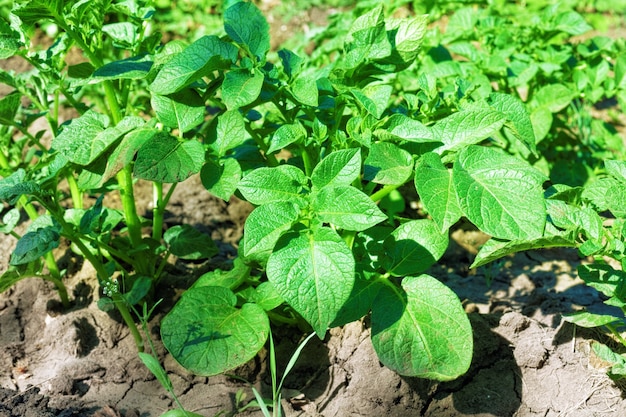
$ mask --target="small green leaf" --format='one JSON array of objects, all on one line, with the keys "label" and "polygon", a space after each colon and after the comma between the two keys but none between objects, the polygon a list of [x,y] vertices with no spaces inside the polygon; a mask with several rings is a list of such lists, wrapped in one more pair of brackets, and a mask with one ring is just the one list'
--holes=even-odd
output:
[{"label": "small green leaf", "polygon": [[24,169],[20,168],[6,178],[0,179],[0,201],[5,201],[12,205],[23,195],[38,194],[41,190],[38,184],[34,181],[26,180],[26,173]]},{"label": "small green leaf", "polygon": [[165,132],[161,132],[150,137],[138,151],[134,167],[134,175],[138,178],[154,181],[168,183],[174,183],[181,182],[200,171],[204,163],[204,157],[205,153],[204,148],[201,143],[195,140],[178,141],[177,139]]},{"label": "small green leaf", "polygon": [[108,35],[116,42],[123,45],[135,45],[138,38],[137,27],[136,25],[130,22],[116,22],[108,24],[102,26],[102,31]]},{"label": "small green leaf", "polygon": [[338,327],[359,320],[371,310],[374,300],[383,287],[381,280],[375,279],[367,279],[361,278],[357,274],[351,294],[338,313],[336,319],[331,323],[330,327]]},{"label": "small green leaf", "polygon": [[201,232],[189,225],[185,224],[173,226],[164,233],[163,238],[172,254],[182,259],[193,260],[208,259],[217,254],[218,250],[214,242],[210,236]]},{"label": "small green leaf", "polygon": [[323,338],[329,326],[337,317],[338,313],[350,296],[355,278],[355,261],[349,248],[337,233],[327,228],[320,228],[313,231],[305,231],[301,233],[287,233],[280,238],[274,251],[269,258],[267,266],[267,275],[269,280],[283,299],[307,320],[319,337]]},{"label": "small green leaf", "polygon": [[185,293],[171,311],[164,318],[161,323],[161,337],[166,348],[181,365],[194,374],[207,376],[219,374],[243,364],[254,357],[264,345],[269,333],[269,320],[263,309],[253,303],[247,303],[239,308],[235,307],[238,299],[228,288],[207,286],[192,288]]},{"label": "small green leaf", "polygon": [[418,194],[426,209],[438,226],[440,231],[444,233],[462,217],[463,213],[460,208],[452,179],[452,171],[446,168],[441,161],[440,157],[435,153],[431,152],[423,155],[416,165],[415,184]]},{"label": "small green leaf", "polygon": [[380,360],[383,364],[401,375],[432,379],[442,381],[453,380],[467,371],[471,362],[473,350],[473,337],[470,322],[457,296],[447,287],[431,276],[423,275],[404,278],[402,282],[402,290],[388,285],[381,289],[373,304],[371,321],[372,327],[371,337],[374,348]]},{"label": "small green leaf", "polygon": [[239,190],[245,199],[251,203],[257,205],[269,203],[275,201],[293,201],[301,198],[303,194],[308,181],[305,175],[299,168],[289,165],[282,165],[277,167],[264,167],[251,171],[248,175],[244,176],[239,185]]},{"label": "small green leaf", "polygon": [[175,410],[170,410],[160,415],[162,416],[159,417],[203,417],[205,416],[185,410],[177,409],[173,409]]},{"label": "small green leaf", "polygon": [[554,235],[525,240],[515,240],[511,241],[492,238],[482,245],[470,268],[477,268],[484,265],[511,254],[535,249],[539,249],[561,247],[576,247],[577,243],[572,236],[564,235]]},{"label": "small green leaf", "polygon": [[60,240],[60,232],[58,226],[41,227],[34,231],[30,231],[22,236],[18,241],[10,259],[10,265],[20,265],[35,261],[53,249],[59,246]]},{"label": "small green leaf", "polygon": [[96,70],[93,74],[93,78],[100,80],[136,79],[145,79],[152,68],[153,62],[149,56],[145,55],[146,56],[138,56],[108,63]]},{"label": "small green leaf", "polygon": [[495,237],[510,240],[526,240],[542,237],[547,217],[542,184],[547,179],[543,174],[523,161],[493,148],[470,146],[459,153],[453,168],[453,179],[459,205],[467,218],[483,231]]},{"label": "small green leaf", "polygon": [[426,219],[408,221],[401,225],[384,241],[383,246],[385,253],[381,260],[383,268],[394,276],[402,276],[419,274],[425,271],[441,258],[448,246],[448,233],[441,233],[433,221]]},{"label": "small green leaf", "polygon": [[230,158],[226,158],[219,161],[208,160],[202,168],[200,172],[200,177],[203,185],[210,193],[223,200],[228,201],[235,192],[241,179],[242,173],[241,168],[237,160]]},{"label": "small green leaf", "polygon": [[311,181],[314,188],[321,188],[330,185],[350,185],[359,177],[361,170],[361,154],[358,148],[347,149],[335,151],[329,154],[316,165],[311,175]]},{"label": "small green leaf", "polygon": [[403,140],[420,143],[438,141],[434,137],[432,130],[421,123],[420,122],[402,114],[394,114],[389,119],[384,129],[375,132],[381,139],[390,140]]},{"label": "small green leaf", "polygon": [[179,91],[205,76],[211,74],[214,70],[226,69],[237,60],[238,49],[233,45],[221,40],[216,36],[204,36],[194,42],[163,65],[150,86],[152,92],[162,95],[168,95]]},{"label": "small green leaf", "polygon": [[301,74],[294,79],[290,86],[290,90],[295,99],[302,104],[308,106],[317,107],[319,103],[319,93],[315,76],[311,74]]},{"label": "small green leaf", "polygon": [[224,271],[220,269],[218,269],[208,272],[200,276],[197,281],[193,284],[192,288],[195,288],[211,286],[217,286],[231,289],[235,288],[243,282],[246,282],[250,275],[251,268],[239,256],[233,260],[233,269]]},{"label": "small green leaf", "polygon": [[[153,137],[161,135],[162,131],[152,128],[140,128],[127,133],[120,143],[113,151],[109,157],[107,162],[107,166],[102,176],[102,183],[104,183],[122,169],[133,161],[138,150],[149,140]],[[143,119],[137,118],[139,123],[143,123]]]},{"label": "small green leaf", "polygon": [[607,172],[621,182],[626,184],[626,161],[610,160],[605,160],[604,162]]},{"label": "small green leaf", "polygon": [[387,19],[387,31],[392,37],[393,51],[406,63],[412,63],[418,55],[425,34],[427,29],[427,24],[428,20],[426,15],[414,16],[416,17],[397,19]]},{"label": "small green leaf", "polygon": [[9,58],[16,54],[21,47],[23,46],[20,37],[19,33],[11,28],[4,19],[0,19],[0,60],[4,60]]},{"label": "small green leaf", "polygon": [[358,17],[353,23],[346,36],[344,44],[344,48],[346,52],[344,59],[344,65],[349,69],[356,68],[367,60],[381,59],[391,55],[392,49],[386,33],[384,17],[382,6],[378,6],[370,11]]},{"label": "small green leaf", "polygon": [[237,43],[245,47],[257,60],[261,62],[265,61],[265,56],[270,48],[269,26],[263,15],[257,7],[252,2],[238,2],[227,8],[224,14],[224,28],[229,37]]},{"label": "small green leaf", "polygon": [[0,121],[4,124],[9,125],[15,123],[15,118],[20,106],[21,96],[20,92],[13,92],[0,99]]},{"label": "small green leaf", "polygon": [[411,154],[405,150],[392,143],[386,142],[379,142],[371,144],[369,154],[365,161],[364,170],[364,179],[376,183],[380,184],[401,185],[408,181],[413,173],[413,160]]},{"label": "small green leaf", "polygon": [[29,278],[38,277],[41,272],[41,262],[36,261],[18,266],[9,266],[5,272],[0,275],[0,293],[2,293],[10,288],[18,282],[24,279]]},{"label": "small green leaf", "polygon": [[193,90],[183,90],[168,96],[163,96],[156,94],[152,94],[151,103],[153,108],[159,120],[166,126],[172,128],[176,128],[183,133],[187,132],[201,124],[204,120],[205,112],[205,107],[204,102],[198,93]]},{"label": "small green leaf", "polygon": [[242,144],[250,138],[249,134],[246,130],[244,119],[239,110],[230,110],[218,116],[218,118],[216,129],[216,141],[210,146],[217,152],[218,156],[223,157],[231,150]]},{"label": "small green leaf", "polygon": [[268,147],[267,153],[274,153],[286,147],[291,144],[303,141],[307,135],[306,129],[299,123],[293,124],[285,124],[281,126],[275,131],[270,140],[269,149]]},{"label": "small green leaf", "polygon": [[606,315],[596,314],[585,311],[577,311],[579,312],[567,313],[562,314],[562,318],[566,321],[577,325],[582,327],[589,328],[594,328],[613,323],[620,321],[620,319],[614,316]]},{"label": "small green leaf", "polygon": [[393,88],[391,86],[383,84],[371,84],[362,89],[353,88],[350,91],[357,101],[360,104],[372,115],[377,118],[381,118],[388,105]]},{"label": "small green leaf", "polygon": [[565,32],[573,36],[581,35],[593,29],[590,25],[586,23],[585,19],[578,13],[574,11],[570,10],[568,11],[562,12],[557,15],[554,21],[555,29]]},{"label": "small green leaf", "polygon": [[237,109],[253,102],[258,98],[262,88],[264,79],[263,73],[256,69],[250,70],[241,68],[229,71],[226,75],[222,87],[222,98],[226,106],[230,110]]},{"label": "small green leaf", "polygon": [[2,225],[0,225],[0,232],[7,234],[11,232],[15,227],[18,223],[20,218],[20,213],[17,208],[13,208],[6,212],[2,219]]},{"label": "small green leaf", "polygon": [[351,186],[345,186],[341,185],[331,186],[322,187],[315,195],[312,205],[314,212],[322,222],[329,223],[346,230],[361,231],[369,228],[387,219],[387,217],[369,197],[361,191]]},{"label": "small green leaf", "polygon": [[284,70],[288,77],[293,77],[299,72],[304,60],[293,52],[287,49],[282,49],[278,51],[278,55],[283,65]]},{"label": "small green leaf", "polygon": [[[166,372],[163,368],[156,357],[144,352],[138,352],[139,357],[144,364],[152,373],[156,377],[159,382],[167,391],[171,391],[173,387],[170,379]],[[182,413],[181,416],[185,416]]]},{"label": "small green leaf", "polygon": [[282,201],[278,201],[261,205],[251,212],[245,222],[244,230],[245,230],[244,236],[243,255],[247,258],[257,260],[267,260],[281,235],[290,229],[294,223],[298,220],[300,208],[291,202]]},{"label": "small green leaf", "polygon": [[152,288],[154,283],[151,278],[143,276],[139,276],[134,278],[131,290],[123,294],[125,301],[130,305],[134,305],[139,303],[149,293]]}]

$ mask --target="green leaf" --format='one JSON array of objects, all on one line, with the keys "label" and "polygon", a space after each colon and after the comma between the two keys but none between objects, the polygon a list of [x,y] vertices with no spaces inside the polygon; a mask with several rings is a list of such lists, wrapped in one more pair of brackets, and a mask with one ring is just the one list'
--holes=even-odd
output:
[{"label": "green leaf", "polygon": [[497,149],[478,146],[470,146],[459,153],[453,168],[453,179],[459,204],[466,217],[484,232],[498,238],[512,240],[526,240],[542,237],[546,222],[546,209],[543,195],[542,184],[547,178],[540,172],[526,163]]},{"label": "green leaf", "polygon": [[438,141],[443,142],[443,146],[438,148],[438,152],[462,149],[470,145],[478,143],[494,134],[500,130],[506,121],[505,115],[498,111],[480,108],[482,109],[467,110],[455,113],[439,121],[432,127],[433,133],[433,137]]},{"label": "green leaf", "polygon": [[18,241],[10,259],[10,265],[20,265],[29,263],[38,259],[55,248],[59,246],[60,240],[60,232],[58,226],[48,226],[36,229],[35,231],[30,231],[22,236]]},{"label": "green leaf", "polygon": [[626,184],[626,161],[610,160],[605,160],[604,162],[607,172],[621,182]]},{"label": "green leaf", "polygon": [[239,308],[235,307],[238,299],[228,288],[207,286],[192,288],[185,293],[171,311],[164,318],[161,323],[161,337],[166,348],[181,365],[194,374],[207,376],[219,374],[243,364],[254,357],[264,345],[269,333],[269,320],[263,309],[253,303],[247,303]]},{"label": "green leaf", "polygon": [[115,42],[119,44],[123,44],[131,46],[136,44],[138,38],[137,27],[136,25],[130,22],[116,22],[108,24],[102,26],[102,31],[111,37]]},{"label": "green leaf", "polygon": [[228,72],[225,77],[222,87],[222,98],[226,106],[230,110],[237,109],[253,102],[258,98],[262,88],[264,79],[263,73],[256,69],[251,70],[245,69],[236,69]]},{"label": "green leaf", "polygon": [[337,317],[338,313],[350,296],[355,278],[355,261],[349,248],[337,233],[327,227],[314,230],[308,230],[301,233],[287,233],[280,238],[274,251],[268,260],[267,271],[268,279],[284,300],[307,320],[319,337],[323,338],[329,326]]},{"label": "green leaf", "polygon": [[615,269],[607,264],[599,264],[596,263],[588,265],[579,265],[577,271],[579,276],[586,284],[602,293],[608,297],[616,297],[621,300],[626,300],[626,272]]},{"label": "green leaf", "polygon": [[142,179],[166,183],[174,183],[181,182],[200,171],[204,163],[204,157],[205,153],[204,148],[201,143],[195,140],[178,141],[177,139],[165,132],[161,132],[150,137],[138,151],[133,171],[135,176]]},{"label": "green leaf", "polygon": [[153,282],[150,277],[142,276],[134,277],[131,290],[123,294],[123,296],[126,302],[127,303],[132,306],[138,304],[149,293],[153,286]]},{"label": "green leaf", "polygon": [[283,201],[278,201],[261,205],[251,212],[245,222],[244,231],[243,254],[246,258],[263,261],[267,259],[271,253],[281,235],[290,229],[299,218],[300,208],[291,202]]},{"label": "green leaf", "polygon": [[344,59],[344,65],[349,69],[356,68],[367,60],[381,59],[390,56],[392,51],[391,45],[387,37],[382,6],[378,6],[370,11],[358,17],[353,23],[346,36],[344,44],[344,49],[346,53]]},{"label": "green leaf", "polygon": [[270,48],[269,26],[260,10],[251,2],[238,2],[227,8],[224,14],[224,28],[226,32],[231,39],[245,48],[260,62],[265,62],[265,56]]},{"label": "green leaf", "polygon": [[41,262],[32,262],[27,264],[16,266],[9,266],[5,272],[0,275],[0,293],[2,293],[10,288],[18,282],[24,279],[29,278],[38,277],[41,272]]},{"label": "green leaf", "polygon": [[438,141],[434,137],[432,130],[421,123],[420,122],[402,114],[394,114],[389,119],[384,129],[378,130],[375,132],[381,139],[388,140],[403,140],[420,143]]},{"label": "green leaf", "polygon": [[418,193],[422,202],[441,232],[444,233],[462,217],[463,213],[460,208],[452,179],[452,171],[446,168],[443,164],[440,158],[436,153],[430,152],[422,156],[416,165],[415,184]]},{"label": "green leaf", "polygon": [[620,319],[614,316],[606,315],[596,314],[585,311],[577,311],[579,312],[567,313],[562,314],[562,318],[566,321],[577,325],[581,327],[590,328],[594,328],[613,323],[620,321]]},{"label": "green leaf", "polygon": [[544,86],[543,86],[537,91],[533,97],[534,101],[536,102],[538,107],[544,107],[553,113],[557,113],[567,107],[575,97],[576,93],[564,85],[560,84],[549,84]]},{"label": "green leaf", "polygon": [[311,175],[312,186],[319,189],[328,185],[350,185],[360,176],[361,168],[361,154],[358,148],[347,149],[335,151],[329,154],[316,165]]},{"label": "green leaf", "polygon": [[278,55],[283,65],[283,68],[288,77],[290,78],[296,75],[300,70],[304,61],[304,60],[295,53],[287,49],[281,49],[278,51]]},{"label": "green leaf", "polygon": [[490,96],[490,105],[499,112],[505,115],[507,119],[504,126],[508,131],[534,154],[537,154],[535,134],[533,130],[531,119],[526,107],[522,101],[508,94],[492,93]]},{"label": "green leaf", "polygon": [[208,272],[200,276],[197,281],[193,284],[192,288],[195,288],[211,286],[212,287],[217,286],[231,289],[235,288],[250,277],[251,267],[246,264],[239,256],[233,260],[233,269],[224,271],[220,269],[218,269]]},{"label": "green leaf", "polygon": [[387,19],[387,31],[392,37],[393,52],[399,56],[404,63],[412,63],[418,55],[425,34],[427,29],[427,16],[422,15],[409,18],[395,19]]},{"label": "green leaf", "polygon": [[180,132],[185,133],[199,125],[204,121],[205,111],[205,103],[198,93],[193,90],[183,90],[168,96],[162,96],[154,93],[151,98],[151,104],[160,122],[164,125],[171,128],[177,128]]},{"label": "green leaf", "polygon": [[246,130],[244,119],[239,110],[230,110],[218,116],[218,118],[216,129],[216,141],[211,145],[220,157],[226,156],[227,152],[241,145],[251,137]]},{"label": "green leaf", "polygon": [[177,409],[173,409],[175,410],[170,410],[160,415],[162,416],[159,417],[203,417],[205,416],[185,410]]},{"label": "green leaf", "polygon": [[219,161],[214,161],[210,159],[203,166],[200,172],[200,177],[203,185],[210,193],[223,200],[228,201],[235,192],[241,179],[242,173],[241,168],[237,160],[230,158],[226,158]]},{"label": "green leaf", "polygon": [[64,0],[33,0],[28,2],[24,2],[16,4],[17,7],[12,10],[15,15],[19,16],[23,23],[30,25],[50,19],[54,19],[55,16],[61,16],[63,13]]},{"label": "green leaf", "polygon": [[376,183],[380,184],[401,185],[408,181],[413,173],[413,160],[411,154],[405,150],[392,143],[386,142],[378,142],[371,145],[368,156],[365,161],[364,170],[364,179]]},{"label": "green leaf", "polygon": [[269,149],[268,147],[267,153],[274,153],[286,147],[291,144],[302,141],[307,137],[307,130],[299,123],[295,123],[293,124],[286,124],[282,125],[275,131],[270,140]]},{"label": "green leaf", "polygon": [[245,199],[251,203],[257,205],[264,204],[276,201],[293,201],[301,198],[304,192],[308,181],[305,175],[299,168],[289,165],[282,165],[277,167],[264,167],[251,171],[248,175],[244,176],[239,185],[239,190]]},{"label": "green leaf", "polygon": [[19,92],[13,92],[0,99],[0,122],[6,125],[10,125],[15,123],[15,119],[18,111],[20,107],[21,95]]},{"label": "green leaf", "polygon": [[515,240],[511,241],[492,238],[482,245],[470,268],[477,268],[501,258],[514,253],[537,249],[560,247],[577,247],[577,243],[572,236],[564,235],[554,235],[525,240]]},{"label": "green leaf", "polygon": [[245,291],[237,293],[238,295],[243,296],[247,301],[255,303],[266,311],[270,311],[278,307],[284,303],[284,301],[276,291],[270,282],[264,281],[255,288],[251,287],[247,287]]},{"label": "green leaf", "polygon": [[373,346],[381,362],[386,366],[402,375],[446,381],[455,379],[467,371],[471,362],[473,350],[473,338],[470,323],[457,296],[448,288],[431,276],[422,275],[417,277],[407,277],[402,282],[402,290],[389,285],[385,286],[379,293],[373,304],[371,321]]},{"label": "green leaf", "polygon": [[374,300],[384,285],[381,280],[375,279],[364,279],[357,274],[351,294],[338,313],[336,319],[331,323],[330,327],[336,327],[344,325],[360,319],[367,314],[371,310]]},{"label": "green leaf", "polygon": [[0,201],[5,201],[12,205],[23,195],[39,194],[41,190],[38,184],[34,181],[26,180],[26,173],[24,169],[20,168],[9,176],[0,180]]},{"label": "green leaf", "polygon": [[296,77],[290,86],[290,90],[293,96],[297,101],[306,106],[317,107],[319,103],[319,93],[315,76],[311,74],[301,74]]},{"label": "green leaf", "polygon": [[9,58],[15,55],[19,50],[23,46],[18,32],[12,29],[7,23],[4,19],[0,19],[0,60],[4,60]]},{"label": "green leaf", "polygon": [[601,359],[611,364],[612,366],[610,370],[609,369],[608,374],[613,380],[618,380],[622,378],[626,375],[626,358],[618,353],[614,352],[607,346],[601,343],[597,342],[593,342],[592,347],[595,354]]},{"label": "green leaf", "polygon": [[210,75],[213,71],[226,69],[237,60],[238,50],[234,45],[221,40],[216,36],[205,36],[194,42],[163,65],[150,86],[152,92],[162,95],[168,95],[179,91],[205,76]]},{"label": "green leaf", "polygon": [[2,221],[3,225],[0,225],[0,232],[7,234],[11,232],[17,225],[20,219],[20,211],[16,208],[12,208],[3,215]]},{"label": "green leaf", "polygon": [[177,225],[170,228],[164,233],[163,238],[172,254],[182,259],[191,260],[209,259],[218,253],[217,247],[210,236],[201,232],[189,225],[186,224],[182,225]]},{"label": "green leaf", "polygon": [[156,357],[144,352],[138,352],[139,357],[144,364],[151,372],[155,376],[159,382],[167,391],[171,391],[173,388],[171,381],[167,373],[163,368]]},{"label": "green leaf", "polygon": [[394,276],[402,276],[419,274],[425,271],[441,258],[448,246],[448,234],[440,232],[438,227],[433,221],[426,219],[407,221],[394,230],[390,236],[385,239],[383,246],[385,253],[381,260],[383,268]]},{"label": "green leaf", "polygon": [[[160,130],[152,128],[139,128],[125,135],[119,145],[115,147],[108,159],[107,166],[102,176],[102,183],[105,182],[134,160],[136,154],[140,148],[154,136],[158,136],[164,134]],[[143,119],[137,118],[139,123],[143,123]]]},{"label": "green leaf", "polygon": [[329,223],[346,230],[361,231],[369,228],[387,219],[387,217],[369,197],[361,191],[351,186],[338,185],[334,186],[332,185],[321,188],[315,195],[312,205],[314,212],[322,222]]},{"label": "green leaf", "polygon": [[96,70],[93,74],[93,78],[100,80],[136,79],[145,79],[152,68],[153,62],[149,56],[145,55],[146,56],[138,56],[108,63]]},{"label": "green leaf", "polygon": [[107,116],[90,110],[83,115],[73,120],[67,125],[65,125],[61,132],[57,137],[53,139],[52,145],[54,149],[61,152],[69,161],[82,165],[87,165],[92,162],[103,152],[118,138],[114,135],[107,135],[99,136],[107,128],[109,121]]},{"label": "green leaf", "polygon": [[360,104],[372,115],[377,118],[381,118],[389,103],[389,102],[393,88],[389,85],[381,84],[371,84],[362,89],[352,88],[350,91],[357,101]]},{"label": "green leaf", "polygon": [[573,36],[581,35],[593,29],[590,25],[586,23],[585,19],[578,13],[574,11],[570,10],[558,14],[555,19],[554,22],[555,29],[565,32]]}]

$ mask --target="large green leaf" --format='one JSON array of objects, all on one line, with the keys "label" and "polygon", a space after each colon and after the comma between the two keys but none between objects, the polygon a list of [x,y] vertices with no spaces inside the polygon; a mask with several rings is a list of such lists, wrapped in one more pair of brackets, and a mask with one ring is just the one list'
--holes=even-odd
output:
[{"label": "large green leaf", "polygon": [[381,289],[372,307],[372,342],[380,360],[383,364],[402,375],[446,381],[455,379],[467,371],[471,362],[473,350],[473,336],[469,320],[457,296],[447,287],[431,276],[423,275],[404,278],[401,289],[388,285]]},{"label": "large green leaf", "polygon": [[437,122],[432,128],[434,138],[438,141],[443,142],[444,146],[438,148],[439,153],[446,150],[458,150],[473,144],[478,143],[499,131],[506,121],[505,115],[498,111],[491,109],[479,108],[477,109],[467,110],[455,113]]},{"label": "large green leaf", "polygon": [[463,215],[458,202],[452,179],[452,171],[446,168],[437,154],[432,152],[423,155],[416,165],[415,182],[416,188],[421,200],[429,214],[430,214],[442,233],[446,231],[460,219]]},{"label": "large green leaf", "polygon": [[412,174],[414,162],[410,153],[394,144],[387,142],[378,142],[372,144],[370,148],[369,154],[365,161],[364,170],[364,179],[375,183],[382,184],[401,185],[408,181]]},{"label": "large green leaf", "polygon": [[291,202],[285,201],[279,201],[261,205],[252,211],[246,220],[244,229],[243,250],[244,257],[257,260],[267,260],[281,235],[290,229],[294,223],[298,220],[300,208]]},{"label": "large green leaf", "polygon": [[542,237],[546,221],[546,208],[541,184],[548,179],[540,172],[526,163],[497,149],[478,146],[470,146],[459,153],[453,168],[453,180],[460,207],[467,218],[483,231],[495,237],[510,240],[524,240]]},{"label": "large green leaf", "polygon": [[145,79],[152,68],[153,62],[149,56],[136,56],[108,63],[93,72],[93,78],[96,80],[108,80],[131,79]]},{"label": "large green leaf", "polygon": [[371,227],[387,219],[387,217],[368,196],[354,187],[340,185],[334,186],[330,185],[322,188],[315,195],[312,205],[314,211],[321,221],[329,223],[346,230],[361,231]]},{"label": "large green leaf", "polygon": [[204,101],[195,90],[183,90],[168,96],[163,96],[156,94],[152,94],[151,103],[153,108],[158,118],[165,126],[178,129],[183,133],[188,131],[199,125],[204,121],[205,111]]},{"label": "large green leaf", "polygon": [[228,68],[237,58],[237,48],[232,44],[222,41],[216,36],[204,36],[190,45],[163,65],[150,86],[152,92],[162,95],[168,95],[179,91],[216,70]]},{"label": "large green leaf", "polygon": [[224,14],[224,28],[226,32],[231,39],[245,48],[259,61],[263,62],[267,53],[270,48],[269,26],[265,18],[258,8],[251,2],[237,2],[227,9]]},{"label": "large green leaf", "polygon": [[331,153],[324,158],[314,169],[311,175],[311,180],[313,188],[321,188],[328,185],[349,185],[360,176],[361,168],[361,154],[358,148],[339,150]]},{"label": "large green leaf", "polygon": [[375,133],[383,139],[390,140],[403,140],[420,143],[425,142],[435,142],[439,140],[434,137],[432,129],[424,125],[420,122],[405,115],[401,114],[394,114],[389,119],[384,129],[378,130]]},{"label": "large green leaf", "polygon": [[425,271],[437,261],[444,253],[448,246],[448,233],[441,233],[433,221],[426,219],[408,221],[399,226],[383,243],[385,254],[381,260],[383,268],[394,276],[416,275]]},{"label": "large green leaf", "polygon": [[204,164],[205,154],[204,148],[201,143],[195,140],[180,141],[165,132],[161,132],[150,137],[138,151],[133,171],[136,177],[147,180],[168,183],[182,182],[190,176],[199,172]]},{"label": "large green leaf", "polygon": [[26,171],[20,167],[8,177],[0,179],[0,201],[5,201],[12,205],[23,195],[35,194],[39,193],[41,189],[38,184],[34,181],[26,179]]},{"label": "large green leaf", "polygon": [[248,175],[244,176],[239,185],[239,190],[246,200],[257,205],[264,204],[275,201],[294,201],[294,199],[300,199],[308,182],[308,180],[305,175],[299,168],[289,165],[282,165],[277,167],[264,167],[251,171]]},{"label": "large green leaf", "polygon": [[321,228],[314,230],[309,230],[284,234],[279,240],[267,263],[267,277],[284,300],[307,320],[319,337],[323,338],[329,326],[337,317],[338,313],[350,296],[355,281],[355,263],[352,253],[346,244],[336,232],[327,228]]},{"label": "large green leaf", "polygon": [[263,309],[254,304],[248,303],[236,308],[237,298],[227,287],[203,286],[188,290],[170,312],[164,318],[161,323],[161,337],[166,348],[183,367],[197,375],[216,375],[241,365],[252,359],[263,346],[269,334],[269,320]]},{"label": "large green leaf", "polygon": [[263,73],[256,69],[251,70],[245,69],[235,69],[226,74],[222,87],[222,98],[228,109],[233,110],[250,104],[258,98],[262,88],[264,79]]}]

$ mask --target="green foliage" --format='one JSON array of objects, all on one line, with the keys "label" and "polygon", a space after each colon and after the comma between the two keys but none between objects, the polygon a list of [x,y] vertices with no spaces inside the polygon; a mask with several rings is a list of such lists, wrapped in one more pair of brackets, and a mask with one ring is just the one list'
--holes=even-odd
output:
[{"label": "green foliage", "polygon": [[[64,288],[52,251],[63,237],[95,267],[105,296],[100,304],[117,307],[131,329],[139,350],[144,345],[128,309],[148,302],[170,255],[193,261],[211,258],[218,251],[210,238],[187,224],[163,228],[164,210],[177,184],[198,173],[207,191],[227,202],[234,195],[253,204],[232,270],[209,271],[186,292],[161,323],[162,340],[175,359],[194,373],[213,376],[243,364],[259,351],[270,335],[270,321],[309,327],[322,339],[330,328],[372,315],[372,341],[382,363],[402,374],[449,381],[468,371],[474,344],[470,324],[457,296],[427,272],[447,251],[449,230],[463,217],[492,237],[476,257],[475,267],[520,250],[569,245],[599,260],[580,276],[608,296],[610,304],[623,309],[622,271],[606,269],[599,259],[608,255],[624,265],[626,177],[622,139],[607,123],[591,118],[592,107],[600,102],[626,103],[626,61],[623,41],[597,36],[576,43],[571,39],[592,29],[577,10],[537,3],[527,9],[498,1],[451,10],[435,1],[413,6],[434,16],[450,12],[445,32],[421,14],[398,19],[378,1],[361,2],[352,10],[330,18],[329,28],[313,32],[308,39],[316,48],[270,51],[269,23],[253,2],[239,1],[208,5],[222,14],[223,26],[208,34],[160,44],[160,33],[148,31],[156,11],[168,8],[169,1],[97,2],[97,9],[82,2],[26,0],[15,6],[9,19],[0,18],[0,57],[20,57],[34,70],[21,74],[0,70],[0,81],[15,91],[0,100],[0,200],[26,211],[34,221],[11,255],[11,269],[0,278],[0,290],[26,277],[39,276]],[[154,206],[150,220],[139,217],[133,195],[134,179],[153,182]],[[36,51],[29,37],[33,26],[44,21],[56,26],[58,35],[48,50]],[[614,326],[614,320],[581,313],[569,318],[581,325]],[[426,216],[407,210],[403,192],[413,187]],[[43,117],[53,140],[51,146],[29,127]],[[89,62],[68,67],[64,56],[76,46]],[[103,208],[103,195],[118,190],[123,209]],[[14,233],[16,214],[5,215],[0,226],[4,233]],[[141,357],[166,387],[158,363]],[[75,117],[60,125],[60,108],[73,109]],[[82,207],[85,196],[100,196],[91,208]],[[59,190],[60,181],[69,183],[69,195]],[[42,258],[51,273],[44,275]]]}]

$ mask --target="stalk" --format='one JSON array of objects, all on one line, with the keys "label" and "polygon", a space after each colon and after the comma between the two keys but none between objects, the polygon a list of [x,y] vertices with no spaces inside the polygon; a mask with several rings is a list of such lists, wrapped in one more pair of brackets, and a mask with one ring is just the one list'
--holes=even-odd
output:
[{"label": "stalk", "polygon": [[152,236],[155,241],[159,242],[162,238],[163,218],[166,206],[174,191],[177,183],[173,183],[164,198],[163,195],[163,184],[159,182],[153,182],[153,227]]},{"label": "stalk", "polygon": [[399,185],[388,185],[390,184],[386,185],[378,191],[371,195],[370,197],[372,201],[377,202],[399,187]]}]

